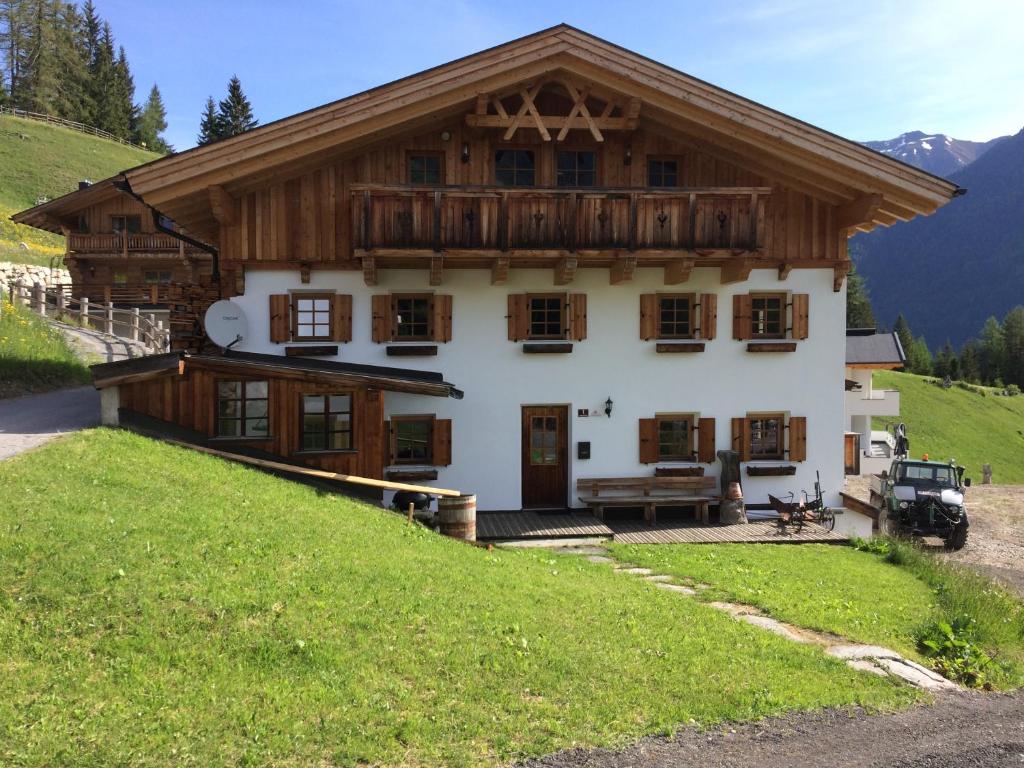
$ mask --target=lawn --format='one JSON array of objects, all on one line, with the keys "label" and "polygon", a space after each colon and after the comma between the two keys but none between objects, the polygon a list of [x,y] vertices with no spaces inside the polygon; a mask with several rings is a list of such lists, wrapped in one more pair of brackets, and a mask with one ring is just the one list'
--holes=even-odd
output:
[{"label": "lawn", "polygon": [[1019,601],[977,575],[941,564],[932,556],[908,544],[894,544],[888,556],[841,546],[827,545],[698,545],[646,546],[613,544],[611,548],[617,558],[644,566],[686,582],[708,584],[712,588],[699,592],[701,599],[725,599],[758,607],[774,617],[800,626],[828,632],[863,643],[886,646],[923,662],[917,643],[920,632],[935,621],[967,616],[974,620],[980,644],[1006,668],[992,670],[993,683],[1007,688],[1024,684],[1024,609]]},{"label": "lawn", "polygon": [[89,371],[74,353],[61,333],[20,304],[14,305],[4,298],[0,299],[0,398],[86,383],[90,380]]},{"label": "lawn", "polygon": [[579,558],[532,551],[489,551],[437,536],[389,512],[121,431],[99,429],[73,436],[4,463],[0,481],[0,638],[6,674],[0,675],[0,762],[19,765],[351,765],[492,764],[578,745],[614,745],[684,723],[756,718],[785,710],[849,704],[886,708],[909,704],[919,694],[885,679],[855,672],[813,648],[798,646],[692,601]]},{"label": "lawn", "polygon": [[[901,394],[901,413],[899,420],[907,424],[912,456],[917,457],[926,452],[934,459],[944,460],[954,458],[967,469],[974,482],[980,482],[982,464],[991,463],[995,482],[1002,484],[1024,484],[1024,394],[1014,397],[996,396],[993,389],[979,388],[985,395],[955,386],[945,390],[930,382],[935,380],[905,373],[883,371],[874,373],[874,387],[899,390]],[[874,429],[882,429],[893,420],[875,418]]]}]

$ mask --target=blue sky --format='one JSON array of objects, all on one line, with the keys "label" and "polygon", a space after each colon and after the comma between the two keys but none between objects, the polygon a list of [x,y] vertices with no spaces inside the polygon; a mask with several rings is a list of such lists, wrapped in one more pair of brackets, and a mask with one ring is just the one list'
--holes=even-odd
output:
[{"label": "blue sky", "polygon": [[207,0],[95,0],[100,13],[111,22],[118,42],[126,48],[136,81],[137,100],[144,99],[153,81],[159,84],[168,110],[167,139],[179,150],[193,145],[206,95],[222,98],[230,75],[238,74],[261,122],[269,122],[564,21],[732,91],[855,140],[889,138],[914,128],[978,141],[1017,131],[1024,125],[1024,0],[978,0],[974,2],[762,0],[750,2],[621,2],[526,0],[515,2],[444,0],[349,2],[314,0],[291,2]]}]

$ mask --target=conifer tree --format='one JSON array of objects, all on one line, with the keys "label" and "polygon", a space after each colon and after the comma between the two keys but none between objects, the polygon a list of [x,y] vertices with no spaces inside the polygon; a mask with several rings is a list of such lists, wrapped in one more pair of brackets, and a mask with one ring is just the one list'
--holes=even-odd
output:
[{"label": "conifer tree", "polygon": [[1004,342],[1004,366],[1003,379],[1006,384],[1015,384],[1024,388],[1024,306],[1018,306],[1008,312],[1003,321],[1002,327]]},{"label": "conifer tree", "polygon": [[876,324],[868,293],[862,276],[857,273],[856,266],[852,265],[847,278],[847,302],[846,306],[847,328],[874,328]]},{"label": "conifer tree", "polygon": [[899,312],[894,325],[894,332],[896,333],[905,354],[909,355],[914,344],[914,338],[909,326],[903,314]]},{"label": "conifer tree", "polygon": [[1003,376],[1005,345],[1002,327],[996,317],[989,317],[986,322],[981,332],[979,361],[980,375],[983,383],[992,385]]},{"label": "conifer tree", "polygon": [[215,103],[212,96],[208,96],[201,120],[199,133],[197,137],[197,146],[203,146],[212,143],[220,138],[220,127]]},{"label": "conifer tree", "polygon": [[113,37],[109,24],[103,21],[95,58],[91,66],[92,90],[94,94],[94,108],[93,125],[97,128],[116,134],[118,120],[114,94],[116,83]]},{"label": "conifer tree", "polygon": [[973,339],[965,343],[960,353],[959,361],[960,377],[965,381],[977,384],[981,383],[980,366],[980,344],[977,340]]},{"label": "conifer tree", "polygon": [[116,129],[110,132],[123,139],[130,140],[136,133],[136,128],[139,115],[139,109],[134,103],[134,81],[128,63],[124,48],[120,46],[114,66],[114,90],[111,95],[112,101],[112,112]]},{"label": "conifer tree", "polygon": [[234,74],[228,84],[228,93],[226,98],[219,102],[218,111],[218,138],[228,138],[242,133],[258,125],[258,121],[254,117],[251,105],[243,91],[238,77]]},{"label": "conifer tree", "polygon": [[167,129],[166,112],[158,86],[154,84],[151,89],[149,96],[139,115],[135,140],[153,151],[166,154],[172,150],[160,134]]}]

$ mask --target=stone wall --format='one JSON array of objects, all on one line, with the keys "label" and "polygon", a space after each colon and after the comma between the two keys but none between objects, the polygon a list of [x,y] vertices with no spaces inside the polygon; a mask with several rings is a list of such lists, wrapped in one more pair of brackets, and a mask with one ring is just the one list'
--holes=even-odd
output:
[{"label": "stone wall", "polygon": [[0,262],[0,290],[6,296],[16,281],[20,278],[26,287],[39,283],[49,287],[57,285],[68,285],[72,282],[69,272],[65,269],[60,268],[52,270],[48,267],[35,265],[6,262]]}]

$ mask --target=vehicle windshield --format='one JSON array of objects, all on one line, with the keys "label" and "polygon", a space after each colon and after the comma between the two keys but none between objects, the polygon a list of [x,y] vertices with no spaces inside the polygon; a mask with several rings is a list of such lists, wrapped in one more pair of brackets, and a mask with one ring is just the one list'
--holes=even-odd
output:
[{"label": "vehicle windshield", "polygon": [[953,488],[957,487],[957,479],[953,468],[949,466],[937,465],[904,464],[900,465],[898,477],[898,482],[917,487],[934,487]]}]

